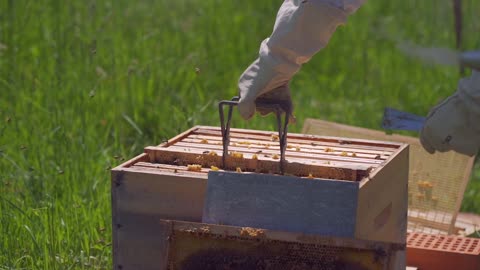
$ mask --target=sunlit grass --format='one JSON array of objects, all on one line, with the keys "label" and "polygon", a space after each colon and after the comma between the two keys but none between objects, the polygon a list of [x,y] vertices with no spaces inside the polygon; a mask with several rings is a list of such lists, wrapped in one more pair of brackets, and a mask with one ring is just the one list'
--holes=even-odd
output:
[{"label": "sunlit grass", "polygon": [[[216,102],[236,95],[236,82],[241,73],[256,56],[259,44],[271,31],[276,11],[281,1],[195,1],[191,0],[163,1],[119,1],[2,0],[0,7],[0,269],[105,269],[111,266],[110,168],[141,152],[144,146],[156,144],[196,124],[219,125]],[[298,124],[290,129],[299,133],[304,118],[312,117],[378,129],[384,105],[419,114],[425,115],[431,106],[454,91],[459,75],[455,68],[426,66],[402,55],[395,47],[398,40],[410,40],[421,45],[455,47],[450,1],[375,1],[371,0],[336,33],[329,46],[315,57],[293,80],[292,87]],[[466,193],[463,210],[480,212],[480,171],[478,167]],[[466,33],[478,33],[480,4],[473,0],[464,1],[466,12]],[[243,122],[235,115],[233,126],[261,129],[274,129],[274,119],[258,118],[250,122]],[[480,47],[480,36],[467,35],[464,47],[471,49]]]}]

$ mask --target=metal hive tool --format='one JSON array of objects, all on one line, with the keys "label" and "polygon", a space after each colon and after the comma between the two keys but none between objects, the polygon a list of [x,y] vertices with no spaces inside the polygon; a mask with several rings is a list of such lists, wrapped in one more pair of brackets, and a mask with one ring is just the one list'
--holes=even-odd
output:
[{"label": "metal hive tool", "polygon": [[[287,144],[287,136],[289,119],[291,112],[288,105],[287,106],[280,101],[276,101],[267,99],[260,99],[262,98],[256,100],[256,104],[257,108],[263,108],[269,110],[275,111],[277,122],[280,150],[280,171],[282,175],[284,173],[285,159],[285,152]],[[219,114],[221,125],[222,141],[223,147],[222,166],[225,167],[226,158],[228,155],[228,147],[230,142],[230,138],[229,134],[230,130],[231,120],[233,112],[233,107],[238,105],[239,97],[235,96],[230,100],[224,100],[219,102]],[[225,120],[224,106],[228,106],[228,113],[226,121]],[[282,114],[285,114],[284,120],[282,124]]]}]

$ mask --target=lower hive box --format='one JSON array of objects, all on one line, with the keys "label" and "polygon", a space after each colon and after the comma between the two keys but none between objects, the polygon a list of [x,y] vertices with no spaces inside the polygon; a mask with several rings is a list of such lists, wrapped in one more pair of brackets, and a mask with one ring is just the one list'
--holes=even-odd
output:
[{"label": "lower hive box", "polygon": [[324,270],[375,270],[394,269],[397,262],[397,253],[405,249],[404,245],[361,240],[347,239],[274,231],[244,227],[240,227],[162,220],[162,224],[169,234],[165,240],[166,252],[162,255],[167,263],[168,268],[173,270],[218,269],[240,270],[249,269],[284,269],[307,270],[319,269]]},{"label": "lower hive box", "polygon": [[[222,166],[222,140],[220,128],[215,127],[197,126],[158,146],[146,147],[144,153],[124,163],[112,170],[112,201],[114,269],[166,269],[167,257],[161,255],[171,249],[164,240],[171,237],[171,232],[163,220],[171,220],[181,222],[201,222],[206,202],[207,182],[210,171],[240,174],[245,177],[262,175],[276,179],[280,170],[278,137],[275,132],[234,129],[230,132],[230,154],[226,159],[225,167]],[[336,191],[340,194],[353,186],[357,189],[355,200],[349,201],[326,202],[334,215],[333,219],[352,220],[351,235],[341,236],[362,240],[393,243],[404,245],[406,233],[408,166],[408,144],[296,134],[288,134],[285,173],[288,177],[302,180],[317,181],[315,188],[323,188],[322,183],[337,183]],[[345,206],[347,203],[354,211],[345,216],[344,212],[335,210]]]}]

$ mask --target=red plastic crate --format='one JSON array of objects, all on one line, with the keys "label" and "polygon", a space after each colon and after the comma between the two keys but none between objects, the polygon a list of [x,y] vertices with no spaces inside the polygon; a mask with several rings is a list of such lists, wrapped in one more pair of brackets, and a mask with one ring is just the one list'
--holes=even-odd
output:
[{"label": "red plastic crate", "polygon": [[453,236],[437,235],[433,235],[418,233],[409,233],[407,237],[407,264],[423,270],[450,270],[454,269],[461,270],[480,270],[480,239]]}]

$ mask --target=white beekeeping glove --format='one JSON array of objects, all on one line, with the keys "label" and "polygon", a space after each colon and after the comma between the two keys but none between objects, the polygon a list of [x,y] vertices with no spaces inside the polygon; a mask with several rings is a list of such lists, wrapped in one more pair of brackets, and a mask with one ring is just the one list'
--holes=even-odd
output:
[{"label": "white beekeeping glove", "polygon": [[[238,83],[240,99],[238,107],[243,118],[248,119],[252,117],[256,110],[255,100],[259,97],[266,99],[283,101],[291,107],[292,105],[289,88],[289,82],[295,73],[300,69],[301,65],[309,61],[313,55],[326,46],[337,27],[345,23],[348,15],[356,11],[365,0],[285,0],[278,13],[273,31],[270,37],[264,40],[261,45],[258,58],[249,66],[241,76]],[[266,114],[270,112],[263,110],[260,114]]]},{"label": "white beekeeping glove", "polygon": [[451,150],[471,156],[476,155],[480,148],[480,72],[474,71],[471,77],[460,80],[458,86],[458,90],[451,96],[431,110],[428,116],[425,124],[422,130],[420,139],[423,146],[428,152],[433,154],[435,151],[444,152]]}]

